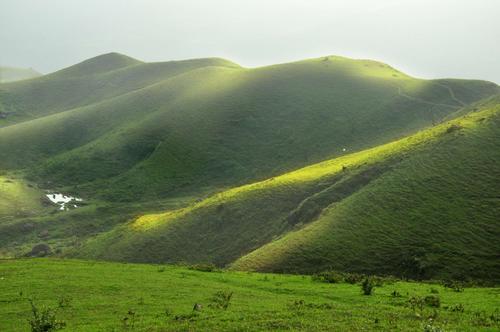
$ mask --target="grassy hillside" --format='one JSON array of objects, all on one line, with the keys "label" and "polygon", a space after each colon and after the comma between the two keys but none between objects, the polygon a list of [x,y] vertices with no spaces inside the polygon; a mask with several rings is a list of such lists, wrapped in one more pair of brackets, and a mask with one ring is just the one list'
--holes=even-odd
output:
[{"label": "grassy hillside", "polygon": [[500,235],[498,190],[500,153],[499,143],[500,100],[498,96],[475,106],[476,112],[421,132],[413,136],[371,149],[343,156],[260,182],[222,192],[185,208],[160,214],[143,216],[108,233],[99,236],[74,253],[78,256],[130,261],[177,262],[214,262],[220,265],[231,264],[236,269],[289,272],[311,272],[330,268],[367,273],[389,273],[415,278],[456,278],[469,277],[500,281],[497,255],[500,250],[497,239]]},{"label": "grassy hillside", "polygon": [[0,102],[14,110],[12,118],[24,122],[0,128],[0,169],[27,169],[28,176],[45,186],[63,188],[78,194],[116,201],[148,200],[181,195],[202,195],[223,188],[266,178],[316,162],[383,143],[416,131],[452,114],[464,104],[496,92],[499,87],[489,82],[448,80],[430,81],[414,79],[380,62],[329,57],[254,69],[244,69],[221,59],[206,59],[156,64],[145,64],[118,54],[109,54],[91,60],[25,85],[2,85]]},{"label": "grassy hillside", "polygon": [[30,79],[37,77],[42,75],[40,73],[31,68],[22,68],[10,67],[0,66],[0,83],[4,83]]},{"label": "grassy hillside", "polygon": [[151,85],[190,70],[206,66],[237,66],[228,61],[220,59],[200,59],[154,63],[145,63],[117,53],[109,53],[85,61],[70,67],[28,82],[18,82],[0,85],[0,106],[8,116],[0,122],[0,127],[26,121],[96,103]]},{"label": "grassy hillside", "polygon": [[39,214],[43,210],[42,197],[42,192],[23,180],[13,176],[0,174],[0,224],[4,218],[5,219],[12,217],[26,216]]},{"label": "grassy hillside", "polygon": [[[57,319],[65,323],[67,331],[261,331],[265,330],[348,331],[378,330],[385,331],[493,331],[500,329],[498,288],[467,288],[461,293],[437,284],[413,283],[388,280],[376,287],[370,296],[362,295],[359,284],[336,283],[330,284],[312,281],[310,277],[300,276],[229,272],[201,272],[180,267],[107,263],[84,261],[32,259],[28,260],[0,261],[0,291],[2,303],[0,307],[0,330],[16,332],[29,330],[28,320],[32,315],[28,299],[33,298],[37,308],[48,307],[54,310]],[[217,306],[214,298],[219,291],[232,295],[227,310]],[[410,304],[426,297],[434,301],[413,310]],[[192,311],[196,302],[201,305],[201,311]]]},{"label": "grassy hillside", "polygon": [[[499,92],[495,83],[464,80],[423,80],[412,78],[382,63],[333,56],[247,70],[226,60],[214,58],[156,63],[145,63],[113,52],[36,79],[0,85],[0,112],[7,116],[0,119],[0,170],[9,181],[1,189],[0,256],[14,257],[28,253],[35,244],[49,244],[53,254],[145,262],[211,262],[243,269],[309,272],[330,267],[363,272],[390,273],[417,278],[461,277],[459,271],[470,277],[498,281],[494,239],[498,234],[498,211],[497,174],[492,164],[498,161],[495,121],[498,98],[479,103],[473,101]],[[41,204],[45,189],[84,198],[84,207],[59,213],[55,206]],[[439,122],[460,117],[460,129],[446,133],[453,123],[436,126]],[[372,189],[394,201],[392,205],[369,197]],[[434,125],[432,129],[400,141],[395,140]],[[408,194],[404,178],[411,178],[415,191]],[[391,235],[390,241],[380,234],[382,229]],[[395,248],[406,248],[403,256]],[[354,231],[345,225],[359,225]]]}]

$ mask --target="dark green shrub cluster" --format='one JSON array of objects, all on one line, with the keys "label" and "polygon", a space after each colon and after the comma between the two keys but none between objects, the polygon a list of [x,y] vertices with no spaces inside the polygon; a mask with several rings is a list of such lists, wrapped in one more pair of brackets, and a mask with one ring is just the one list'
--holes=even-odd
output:
[{"label": "dark green shrub cluster", "polygon": [[408,300],[408,304],[415,314],[417,311],[421,314],[424,309],[425,305],[424,299],[422,297],[418,296],[413,296]]},{"label": "dark green shrub cluster", "polygon": [[72,301],[71,297],[65,296],[60,296],[58,300],[58,307],[61,308],[66,308],[71,307],[71,303]]},{"label": "dark green shrub cluster", "polygon": [[364,279],[361,285],[361,290],[362,288],[363,295],[371,295],[374,289],[375,285],[375,284],[372,278],[370,277],[368,277]]},{"label": "dark green shrub cluster", "polygon": [[354,284],[358,283],[362,280],[364,276],[360,274],[334,271],[325,271],[318,273],[312,275],[312,280],[317,282],[334,283],[341,283],[345,282],[347,283]]},{"label": "dark green shrub cluster", "polygon": [[62,329],[66,326],[65,322],[57,319],[55,312],[52,308],[44,307],[40,309],[36,305],[32,299],[30,299],[31,310],[32,316],[29,320],[30,328],[32,332],[47,332],[54,331]]},{"label": "dark green shrub cluster", "polygon": [[352,273],[344,273],[344,280],[346,283],[353,284],[359,283],[363,278],[364,277],[360,274]]},{"label": "dark green shrub cluster", "polygon": [[447,307],[445,307],[445,309],[452,312],[456,312],[463,313],[465,309],[463,305],[464,304],[459,303],[459,304],[452,305]]},{"label": "dark green shrub cluster", "polygon": [[317,282],[334,283],[339,283],[344,282],[344,278],[341,273],[339,273],[335,271],[325,271],[312,275],[312,280]]},{"label": "dark green shrub cluster", "polygon": [[219,270],[214,264],[210,263],[199,263],[201,264],[196,264],[189,266],[189,269],[203,272],[218,272]]},{"label": "dark green shrub cluster", "polygon": [[446,288],[452,289],[453,291],[458,292],[462,292],[464,291],[464,287],[463,283],[455,280],[445,280],[447,281],[443,281],[443,286]]},{"label": "dark green shrub cluster", "polygon": [[427,306],[439,308],[440,306],[441,305],[439,296],[435,295],[429,295],[424,298],[424,301]]},{"label": "dark green shrub cluster", "polygon": [[213,295],[211,301],[210,307],[220,309],[227,310],[230,304],[233,294],[233,292],[225,291],[219,291]]}]

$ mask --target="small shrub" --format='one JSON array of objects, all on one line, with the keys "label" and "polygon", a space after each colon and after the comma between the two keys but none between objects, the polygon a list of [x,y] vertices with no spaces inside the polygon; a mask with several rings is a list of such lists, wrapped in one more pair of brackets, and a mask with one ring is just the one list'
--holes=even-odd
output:
[{"label": "small shrub", "polygon": [[434,294],[438,294],[440,292],[435,288],[431,288],[430,291],[430,293]]},{"label": "small shrub", "polygon": [[361,281],[363,277],[362,275],[354,273],[345,273],[344,276],[344,281],[350,284],[355,284],[361,282]]},{"label": "small shrub", "polygon": [[71,301],[72,301],[71,297],[65,296],[60,296],[58,300],[58,307],[61,308],[67,308],[71,306]]},{"label": "small shrub", "polygon": [[421,315],[423,311],[425,303],[423,298],[419,296],[413,296],[408,300],[408,304],[415,314],[417,314]]},{"label": "small shrub", "polygon": [[166,266],[159,266],[157,270],[159,272],[164,272],[166,268],[164,267]]},{"label": "small shrub", "polygon": [[372,278],[366,277],[368,278],[365,278],[361,285],[361,290],[362,288],[363,295],[371,295],[375,286],[373,281]]},{"label": "small shrub", "polygon": [[391,294],[391,296],[396,298],[397,297],[401,297],[401,294],[396,290],[394,290]]},{"label": "small shrub", "polygon": [[457,312],[462,313],[464,312],[464,308],[463,304],[459,303],[460,304],[456,304],[448,307],[447,310],[451,311],[452,312]]},{"label": "small shrub", "polygon": [[440,307],[440,300],[439,296],[435,295],[429,295],[424,298],[424,301],[427,306],[438,308]]},{"label": "small shrub", "polygon": [[40,309],[37,307],[32,299],[29,300],[31,307],[32,317],[28,320],[32,332],[48,332],[63,329],[67,324],[63,321],[57,320],[54,310],[50,308],[45,307]]},{"label": "small shrub", "polygon": [[463,292],[464,290],[463,284],[461,282],[452,280],[448,280],[443,282],[443,286],[446,288],[448,288],[456,292]]},{"label": "small shrub", "polygon": [[214,294],[211,300],[212,303],[208,306],[213,307],[219,309],[227,310],[230,304],[233,294],[233,292],[223,291],[218,291],[218,292]]},{"label": "small shrub", "polygon": [[334,271],[323,271],[325,272],[318,273],[313,275],[312,278],[313,281],[329,283],[340,283],[344,281],[344,280],[343,276],[339,273]]},{"label": "small shrub", "polygon": [[48,245],[44,243],[43,243],[33,246],[30,252],[26,254],[26,256],[31,257],[44,257],[50,255],[52,252],[51,247]]},{"label": "small shrub", "polygon": [[203,264],[197,264],[189,266],[189,269],[203,272],[214,272],[218,271],[217,267],[214,264],[210,263],[207,263]]}]

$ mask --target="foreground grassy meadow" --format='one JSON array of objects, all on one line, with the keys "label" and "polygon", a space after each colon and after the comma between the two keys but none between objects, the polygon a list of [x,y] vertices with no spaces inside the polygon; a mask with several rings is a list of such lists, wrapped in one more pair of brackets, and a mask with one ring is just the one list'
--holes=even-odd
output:
[{"label": "foreground grassy meadow", "polygon": [[[28,331],[31,311],[28,299],[33,298],[38,307],[50,307],[54,309],[58,319],[66,322],[66,331],[251,331],[274,330],[349,331],[498,331],[500,327],[500,288],[466,288],[459,292],[436,283],[422,283],[385,280],[382,285],[375,287],[371,296],[363,295],[359,284],[318,282],[309,276],[268,274],[240,272],[204,272],[179,266],[112,263],[89,261],[49,259],[0,260],[0,331]],[[220,296],[216,300],[218,291],[233,295],[226,310]],[[435,299],[427,304],[411,306],[411,299],[424,299],[427,295]],[[193,311],[194,304],[201,304],[201,310]],[[435,302],[439,297],[439,307]]]}]

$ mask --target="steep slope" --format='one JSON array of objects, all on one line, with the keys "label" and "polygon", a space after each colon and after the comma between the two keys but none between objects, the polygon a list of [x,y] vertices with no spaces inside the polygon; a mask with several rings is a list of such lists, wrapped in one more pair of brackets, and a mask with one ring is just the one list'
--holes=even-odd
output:
[{"label": "steep slope", "polygon": [[31,68],[22,68],[12,67],[0,66],[0,83],[14,82],[17,81],[35,78],[43,75]]},{"label": "steep slope", "polygon": [[263,247],[237,261],[233,266],[238,269],[309,272],[329,268],[362,272],[395,274],[412,277],[429,278],[439,277],[468,278],[479,278],[500,280],[500,266],[498,261],[500,228],[500,168],[500,97],[483,106],[487,111],[467,116],[447,128],[443,137],[418,152],[408,156],[401,163],[369,185],[337,204],[326,205],[317,219],[311,224]]},{"label": "steep slope", "polygon": [[[92,68],[103,61],[119,64],[111,66],[98,65],[104,72],[80,68],[63,71],[45,79],[69,86],[66,78],[76,76],[79,83],[66,94],[52,98],[43,98],[42,92],[18,109],[37,102],[37,114],[51,115],[0,129],[0,169],[29,168],[28,174],[39,182],[106,199],[127,201],[204,193],[265,178],[332,157],[373,146],[412,133],[453,113],[464,104],[496,92],[499,88],[490,82],[445,80],[428,81],[411,78],[384,64],[372,61],[329,57],[254,69],[244,69],[219,59],[206,59],[156,65],[166,69],[164,73],[148,64],[113,59],[119,55],[107,55],[84,66]],[[23,87],[5,86],[11,99],[14,90],[24,98]],[[82,92],[81,85],[93,87]],[[104,89],[99,84],[109,85],[113,87]],[[79,107],[66,110],[70,105]],[[89,75],[80,73],[90,71]]]},{"label": "steep slope", "polygon": [[330,268],[369,273],[390,273],[417,278],[469,277],[500,280],[498,261],[500,226],[499,182],[500,176],[497,165],[500,161],[500,95],[476,105],[477,111],[452,121],[421,132],[413,136],[368,150],[344,156],[260,182],[226,191],[185,208],[155,215],[146,215],[95,238],[73,253],[77,256],[129,261],[178,262],[214,262],[220,265],[232,263],[234,269],[297,272],[311,272]]}]

